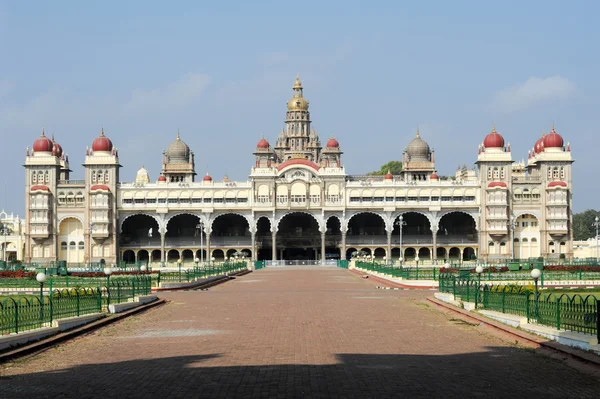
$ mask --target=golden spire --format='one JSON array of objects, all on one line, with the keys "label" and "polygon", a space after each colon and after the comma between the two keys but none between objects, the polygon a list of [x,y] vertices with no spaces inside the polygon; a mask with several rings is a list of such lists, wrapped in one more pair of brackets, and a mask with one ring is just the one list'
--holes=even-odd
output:
[{"label": "golden spire", "polygon": [[552,125],[552,129],[551,133],[557,133],[555,131],[554,122],[553,120]]},{"label": "golden spire", "polygon": [[420,138],[420,133],[418,125],[417,127],[416,134],[416,138]]},{"label": "golden spire", "polygon": [[298,73],[293,88],[294,89],[303,89],[300,79],[299,75]]},{"label": "golden spire", "polygon": [[180,136],[179,127],[178,129],[177,136],[177,140],[180,140]]},{"label": "golden spire", "polygon": [[495,123],[493,121],[492,124],[492,133],[496,133]]},{"label": "golden spire", "polygon": [[43,127],[41,136],[44,137],[45,137],[45,134],[44,129]]},{"label": "golden spire", "polygon": [[52,142],[55,142],[54,133],[53,131],[51,138]]},{"label": "golden spire", "polygon": [[105,136],[104,131],[102,126],[101,131],[101,135],[99,136],[104,137]]}]

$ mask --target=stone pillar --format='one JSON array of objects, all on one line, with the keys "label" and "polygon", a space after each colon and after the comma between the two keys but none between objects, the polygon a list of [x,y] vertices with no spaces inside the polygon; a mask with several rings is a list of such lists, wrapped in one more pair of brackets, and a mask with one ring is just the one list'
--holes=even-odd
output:
[{"label": "stone pillar", "polygon": [[347,231],[345,230],[341,230],[341,244],[340,259],[342,260],[346,260],[346,235]]},{"label": "stone pillar", "polygon": [[392,231],[387,231],[387,239],[386,258],[387,260],[391,260],[392,244]]},{"label": "stone pillar", "polygon": [[166,230],[162,230],[160,231],[161,245],[161,263],[165,263],[166,261],[165,245],[166,237]]},{"label": "stone pillar", "polygon": [[251,261],[255,262],[257,258],[256,249],[256,234],[255,232],[251,232],[251,249],[252,253],[250,258],[251,260]]},{"label": "stone pillar", "polygon": [[432,229],[432,251],[431,258],[434,264],[438,263],[437,262],[437,233],[438,229],[434,229],[436,228]]},{"label": "stone pillar", "polygon": [[276,237],[276,230],[272,229],[271,231],[272,235],[272,260],[275,261],[277,260],[277,256]]},{"label": "stone pillar", "polygon": [[206,233],[206,238],[205,236],[206,242],[206,255],[207,261],[212,262],[212,256],[210,242],[210,236],[211,232],[209,229]]},{"label": "stone pillar", "polygon": [[326,245],[325,247],[326,233],[323,231],[321,231],[321,262],[325,261],[326,255]]}]

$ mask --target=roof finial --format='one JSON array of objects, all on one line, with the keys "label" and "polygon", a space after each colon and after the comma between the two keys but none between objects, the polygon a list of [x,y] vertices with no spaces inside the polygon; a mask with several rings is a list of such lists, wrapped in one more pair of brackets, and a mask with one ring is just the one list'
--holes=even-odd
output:
[{"label": "roof finial", "polygon": [[420,133],[419,128],[417,125],[416,133],[416,137],[419,138],[420,138]]},{"label": "roof finial", "polygon": [[104,131],[102,126],[101,129],[101,135],[99,136],[104,137],[105,136]]},{"label": "roof finial", "polygon": [[45,134],[44,129],[43,127],[41,136],[44,137],[45,137]]},{"label": "roof finial", "polygon": [[552,133],[555,133],[554,120],[552,123]]},{"label": "roof finial", "polygon": [[180,136],[179,127],[178,129],[177,136],[177,140],[180,140]]},{"label": "roof finial", "polygon": [[492,133],[496,133],[495,123],[492,121]]}]

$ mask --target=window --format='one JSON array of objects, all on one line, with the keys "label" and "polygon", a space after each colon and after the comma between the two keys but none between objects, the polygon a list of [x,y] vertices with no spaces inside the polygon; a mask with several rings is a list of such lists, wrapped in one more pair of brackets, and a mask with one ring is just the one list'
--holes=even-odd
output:
[{"label": "window", "polygon": [[565,171],[563,167],[561,167],[560,170],[560,178],[563,179],[565,178]]},{"label": "window", "polygon": [[464,201],[470,202],[475,201],[475,196],[465,196],[464,199]]},{"label": "window", "polygon": [[94,171],[92,171],[91,179],[92,183],[96,183],[97,179],[96,181],[96,172]]},{"label": "window", "polygon": [[32,173],[32,177],[31,175],[32,183],[37,183],[37,175],[35,171],[33,172]]},{"label": "window", "polygon": [[417,201],[418,199],[418,197],[407,197],[407,201]]},{"label": "window", "polygon": [[463,201],[463,197],[461,196],[455,196],[451,199],[454,201],[458,201],[461,202]]},{"label": "window", "polygon": [[225,201],[225,203],[236,203],[236,199],[234,198],[226,198]]},{"label": "window", "polygon": [[372,202],[372,197],[362,197],[362,202]]},{"label": "window", "polygon": [[504,247],[506,244],[503,240],[500,244],[501,247]]},{"label": "window", "polygon": [[360,197],[350,197],[350,202],[360,202]]},{"label": "window", "polygon": [[384,197],[374,197],[374,201],[377,202],[382,202],[384,201]]},{"label": "window", "polygon": [[193,205],[194,204],[202,203],[202,198],[193,198],[192,201]]},{"label": "window", "polygon": [[65,251],[66,249],[67,251],[67,243],[65,242],[61,242],[61,250]]},{"label": "window", "polygon": [[143,204],[145,203],[144,199],[142,199],[136,198],[135,200],[134,198],[134,203],[137,204]]},{"label": "window", "polygon": [[49,175],[47,170],[45,173],[45,182],[48,183],[49,183]]},{"label": "window", "polygon": [[438,196],[433,196],[432,198],[431,196],[431,201],[437,202],[438,200],[439,202],[440,197]]},{"label": "window", "polygon": [[156,199],[154,198],[150,199],[146,199],[146,203],[149,204],[154,204],[156,203]]},{"label": "window", "polygon": [[537,242],[537,240],[534,236],[534,238],[531,238],[531,242],[534,243],[532,242]]},{"label": "window", "polygon": [[385,196],[385,201],[388,202],[392,202],[394,201],[394,197],[391,197],[387,196],[386,198]]},{"label": "window", "polygon": [[514,238],[514,242],[517,243],[519,243],[519,239],[518,238]]},{"label": "window", "polygon": [[72,240],[69,244],[69,249],[71,250],[75,250],[76,248],[76,243],[73,241]]},{"label": "window", "polygon": [[104,180],[107,184],[109,181],[109,172],[107,171],[105,171],[104,176]]},{"label": "window", "polygon": [[80,241],[78,246],[79,248],[79,250],[84,250],[85,246],[84,242],[82,241]]},{"label": "window", "polygon": [[158,204],[164,204],[166,203],[166,199],[164,198],[159,198],[158,200]]},{"label": "window", "polygon": [[131,204],[133,203],[133,199],[124,198],[123,201],[122,199],[123,204]]},{"label": "window", "polygon": [[451,201],[451,198],[453,197],[447,196],[442,196],[441,199],[441,201]]},{"label": "window", "polygon": [[422,201],[427,202],[430,200],[430,197],[418,197],[418,201]]},{"label": "window", "polygon": [[522,241],[523,243],[527,243],[528,241],[528,239],[527,238],[523,238]]},{"label": "window", "polygon": [[203,198],[203,203],[212,203],[212,198]]},{"label": "window", "polygon": [[176,204],[178,203],[178,199],[176,198],[169,198],[167,202],[169,204]]},{"label": "window", "polygon": [[489,247],[493,247],[494,246],[494,242],[490,241],[488,244]]},{"label": "window", "polygon": [[222,203],[224,202],[223,198],[214,198],[213,201],[213,203]]},{"label": "window", "polygon": [[188,204],[190,203],[190,199],[188,198],[180,198],[179,201],[180,204]]}]

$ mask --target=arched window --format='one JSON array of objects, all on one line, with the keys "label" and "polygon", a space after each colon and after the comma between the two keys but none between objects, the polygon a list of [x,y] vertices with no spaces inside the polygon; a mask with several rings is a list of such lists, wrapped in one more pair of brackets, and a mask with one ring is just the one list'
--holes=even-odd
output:
[{"label": "arched window", "polygon": [[45,182],[48,183],[49,183],[49,174],[47,170],[45,173]]},{"label": "arched window", "polygon": [[488,245],[491,247],[495,246],[494,245],[494,242],[492,241],[490,241]]},{"label": "arched window", "polygon": [[91,179],[92,183],[96,183],[97,179],[96,181],[96,171],[92,171]]},{"label": "arched window", "polygon": [[531,242],[534,243],[532,242],[537,242],[537,240],[534,236],[534,238],[531,238]]},{"label": "arched window", "polygon": [[[514,242],[517,243],[519,243],[519,239],[518,238],[514,238]],[[525,239],[524,240],[525,242]]]},{"label": "arched window", "polygon": [[82,250],[85,248],[85,245],[83,241],[80,241],[78,245],[79,249]]},{"label": "arched window", "polygon": [[494,178],[497,179],[499,178],[499,171],[497,167],[496,166],[493,170]]},{"label": "arched window", "polygon": [[506,246],[506,244],[503,240],[501,243],[500,241],[500,246],[502,247]]},{"label": "arched window", "polygon": [[554,242],[552,241],[550,241],[549,244],[549,246],[554,246]]},{"label": "arched window", "polygon": [[527,238],[523,238],[522,241],[523,243],[527,243],[528,241],[528,239]]},{"label": "arched window", "polygon": [[37,175],[35,171],[33,172],[32,173],[32,177],[31,175],[32,183],[37,183]]},{"label": "arched window", "polygon": [[561,247],[562,246],[565,246],[567,244],[564,242],[560,242]]},{"label": "arched window", "polygon": [[75,250],[76,248],[76,243],[73,241],[72,240],[69,244],[69,250]]},{"label": "arched window", "polygon": [[558,167],[554,167],[553,170],[553,178],[559,178],[559,172]]},{"label": "arched window", "polygon": [[109,173],[106,169],[104,176],[104,180],[107,184],[109,181]]},{"label": "arched window", "polygon": [[493,177],[493,172],[491,168],[489,169],[488,170],[488,179],[492,179]]},{"label": "arched window", "polygon": [[560,178],[563,179],[565,178],[565,171],[564,167],[561,167],[560,170]]},{"label": "arched window", "polygon": [[67,250],[67,242],[63,242],[65,241],[61,242],[61,250]]}]

